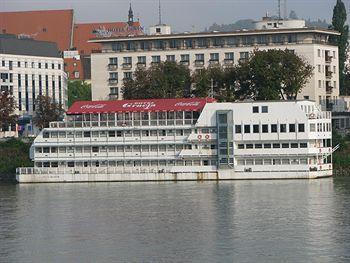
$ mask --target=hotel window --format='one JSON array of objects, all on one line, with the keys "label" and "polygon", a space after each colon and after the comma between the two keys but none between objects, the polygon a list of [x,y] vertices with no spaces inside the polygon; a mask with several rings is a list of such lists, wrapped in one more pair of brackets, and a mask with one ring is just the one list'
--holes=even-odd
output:
[{"label": "hotel window", "polygon": [[244,125],[244,133],[250,133],[250,125]]},{"label": "hotel window", "polygon": [[118,95],[118,87],[111,87],[110,90],[110,95]]},{"label": "hotel window", "polygon": [[58,69],[61,70],[61,64],[59,62],[58,67]]},{"label": "hotel window", "polygon": [[195,54],[195,61],[198,62],[204,62],[204,54]]},{"label": "hotel window", "polygon": [[124,72],[124,79],[131,80],[132,78],[132,72]]},{"label": "hotel window", "polygon": [[318,84],[319,88],[322,88],[322,81],[320,80],[318,80]]},{"label": "hotel window", "polygon": [[303,124],[298,124],[298,132],[305,132],[305,125]]},{"label": "hotel window", "polygon": [[235,133],[238,134],[242,133],[242,126],[240,125],[235,125]]},{"label": "hotel window", "polygon": [[268,106],[262,106],[261,112],[264,113],[268,113]]},{"label": "hotel window", "polygon": [[253,125],[253,133],[259,133],[260,132],[259,125]]},{"label": "hotel window", "polygon": [[113,73],[109,73],[109,79],[112,80],[117,81],[118,79],[118,73],[116,72],[111,72]]},{"label": "hotel window", "polygon": [[262,127],[262,133],[268,133],[268,125],[267,124],[263,124]]},{"label": "hotel window", "polygon": [[189,59],[189,54],[182,54],[181,57],[181,62],[189,62],[190,58]]},{"label": "hotel window", "polygon": [[19,60],[17,63],[17,67],[20,68],[21,66],[21,62]]},{"label": "hotel window", "polygon": [[255,165],[263,165],[263,159],[255,159]]},{"label": "hotel window", "polygon": [[136,57],[138,58],[138,63],[141,64],[146,64],[146,56],[140,56]]},{"label": "hotel window", "polygon": [[252,111],[254,113],[259,113],[259,107],[257,106],[253,106]]},{"label": "hotel window", "polygon": [[240,52],[240,60],[243,61],[250,59],[249,58],[249,52]]},{"label": "hotel window", "polygon": [[271,133],[277,133],[277,124],[271,124]]},{"label": "hotel window", "polygon": [[109,65],[113,65],[114,66],[118,65],[118,58],[116,57],[111,57],[113,58],[109,58]]},{"label": "hotel window", "polygon": [[307,143],[300,143],[300,148],[307,148],[308,144],[307,146]]},{"label": "hotel window", "polygon": [[316,130],[315,124],[310,124],[310,132],[315,132]]},{"label": "hotel window", "polygon": [[296,131],[295,128],[295,124],[289,124],[289,132],[295,132]]},{"label": "hotel window", "polygon": [[228,52],[226,53],[225,54],[225,60],[233,61],[234,59],[234,53],[232,52]]},{"label": "hotel window", "polygon": [[317,50],[318,56],[319,57],[321,57],[321,50],[319,49]]},{"label": "hotel window", "polygon": [[123,64],[126,65],[131,65],[132,63],[132,57],[124,57],[123,60]]},{"label": "hotel window", "polygon": [[282,148],[289,148],[289,143],[282,143]]},{"label": "hotel window", "polygon": [[219,53],[210,53],[210,61],[219,61]]},{"label": "hotel window", "polygon": [[175,55],[167,55],[166,57],[166,61],[171,62],[175,62]]},{"label": "hotel window", "polygon": [[[48,63],[45,63],[45,69],[48,69]],[[75,64],[76,64],[76,63],[75,62]]]},{"label": "hotel window", "polygon": [[159,63],[160,61],[160,56],[158,55],[154,56],[152,56],[152,63]]},{"label": "hotel window", "polygon": [[51,69],[55,69],[55,66],[53,62],[51,65]]},{"label": "hotel window", "polygon": [[286,133],[287,131],[287,127],[286,126],[288,125],[284,124],[280,124],[280,133]]}]

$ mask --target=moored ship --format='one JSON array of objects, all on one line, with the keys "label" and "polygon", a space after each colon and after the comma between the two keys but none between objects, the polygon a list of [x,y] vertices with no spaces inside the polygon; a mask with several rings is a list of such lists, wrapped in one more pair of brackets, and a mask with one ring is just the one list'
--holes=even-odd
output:
[{"label": "moored ship", "polygon": [[51,122],[49,128],[44,128],[34,141],[31,150],[31,157],[35,163],[33,168],[17,168],[17,181],[21,183],[50,182],[146,181],[210,180],[257,179],[301,179],[327,177],[332,176],[332,155],[333,151],[331,139],[331,113],[320,110],[316,103],[311,101],[276,101],[220,103],[208,98],[191,98],[189,99],[162,99],[111,101],[95,101],[75,102],[67,112],[64,122]]}]

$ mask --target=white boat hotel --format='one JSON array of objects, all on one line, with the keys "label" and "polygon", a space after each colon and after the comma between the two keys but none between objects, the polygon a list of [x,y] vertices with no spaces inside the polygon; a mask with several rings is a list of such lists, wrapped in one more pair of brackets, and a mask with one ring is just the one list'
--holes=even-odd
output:
[{"label": "white boat hotel", "polygon": [[218,103],[208,98],[179,99],[77,102],[68,110],[65,122],[54,122],[40,133],[32,145],[32,158],[34,162],[34,168],[17,168],[17,179],[19,183],[56,182],[137,181],[255,179],[318,178],[332,176],[331,113],[323,111],[313,101],[276,101],[225,103]]}]

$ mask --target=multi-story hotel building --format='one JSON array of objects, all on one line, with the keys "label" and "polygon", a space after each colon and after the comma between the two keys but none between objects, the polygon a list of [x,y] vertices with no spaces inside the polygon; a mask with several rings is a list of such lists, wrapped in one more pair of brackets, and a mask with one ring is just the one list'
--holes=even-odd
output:
[{"label": "multi-story hotel building", "polygon": [[22,128],[27,128],[31,133],[32,129],[30,121],[35,111],[35,99],[40,95],[47,95],[65,108],[67,107],[67,78],[63,68],[63,59],[58,51],[56,43],[41,41],[37,41],[29,39],[19,39],[13,35],[0,35],[0,77],[1,91],[7,91],[14,96],[17,106],[15,114],[19,115],[21,120],[25,119],[24,123],[28,123]]},{"label": "multi-story hotel building", "polygon": [[300,99],[310,99],[330,109],[333,103],[339,95],[338,48],[329,42],[329,37],[340,34],[331,30],[305,27],[305,22],[299,20],[275,21],[265,17],[262,21],[256,23],[256,30],[244,30],[229,32],[189,33],[171,34],[168,26],[163,25],[152,27],[149,35],[112,38],[93,39],[89,42],[102,44],[102,53],[92,54],[91,68],[92,72],[92,92],[93,100],[122,99],[122,93],[123,79],[132,77],[135,70],[139,67],[148,67],[152,64],[164,61],[176,61],[188,66],[191,70],[195,70],[210,66],[230,66],[236,64],[241,60],[247,59],[251,52],[257,49],[261,50],[272,49],[288,49],[305,58],[314,68],[314,74],[298,97]]}]

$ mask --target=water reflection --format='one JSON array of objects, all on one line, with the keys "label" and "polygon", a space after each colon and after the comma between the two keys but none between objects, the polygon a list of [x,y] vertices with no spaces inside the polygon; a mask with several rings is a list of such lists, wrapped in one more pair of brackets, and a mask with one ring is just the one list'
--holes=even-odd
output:
[{"label": "water reflection", "polygon": [[192,183],[149,183],[63,184],[0,186],[0,258],[7,262],[99,262],[122,261],[210,262],[237,261],[243,262],[264,261],[326,261],[345,260],[350,258],[350,218],[349,214],[350,180],[328,180],[264,181],[251,181]]}]

